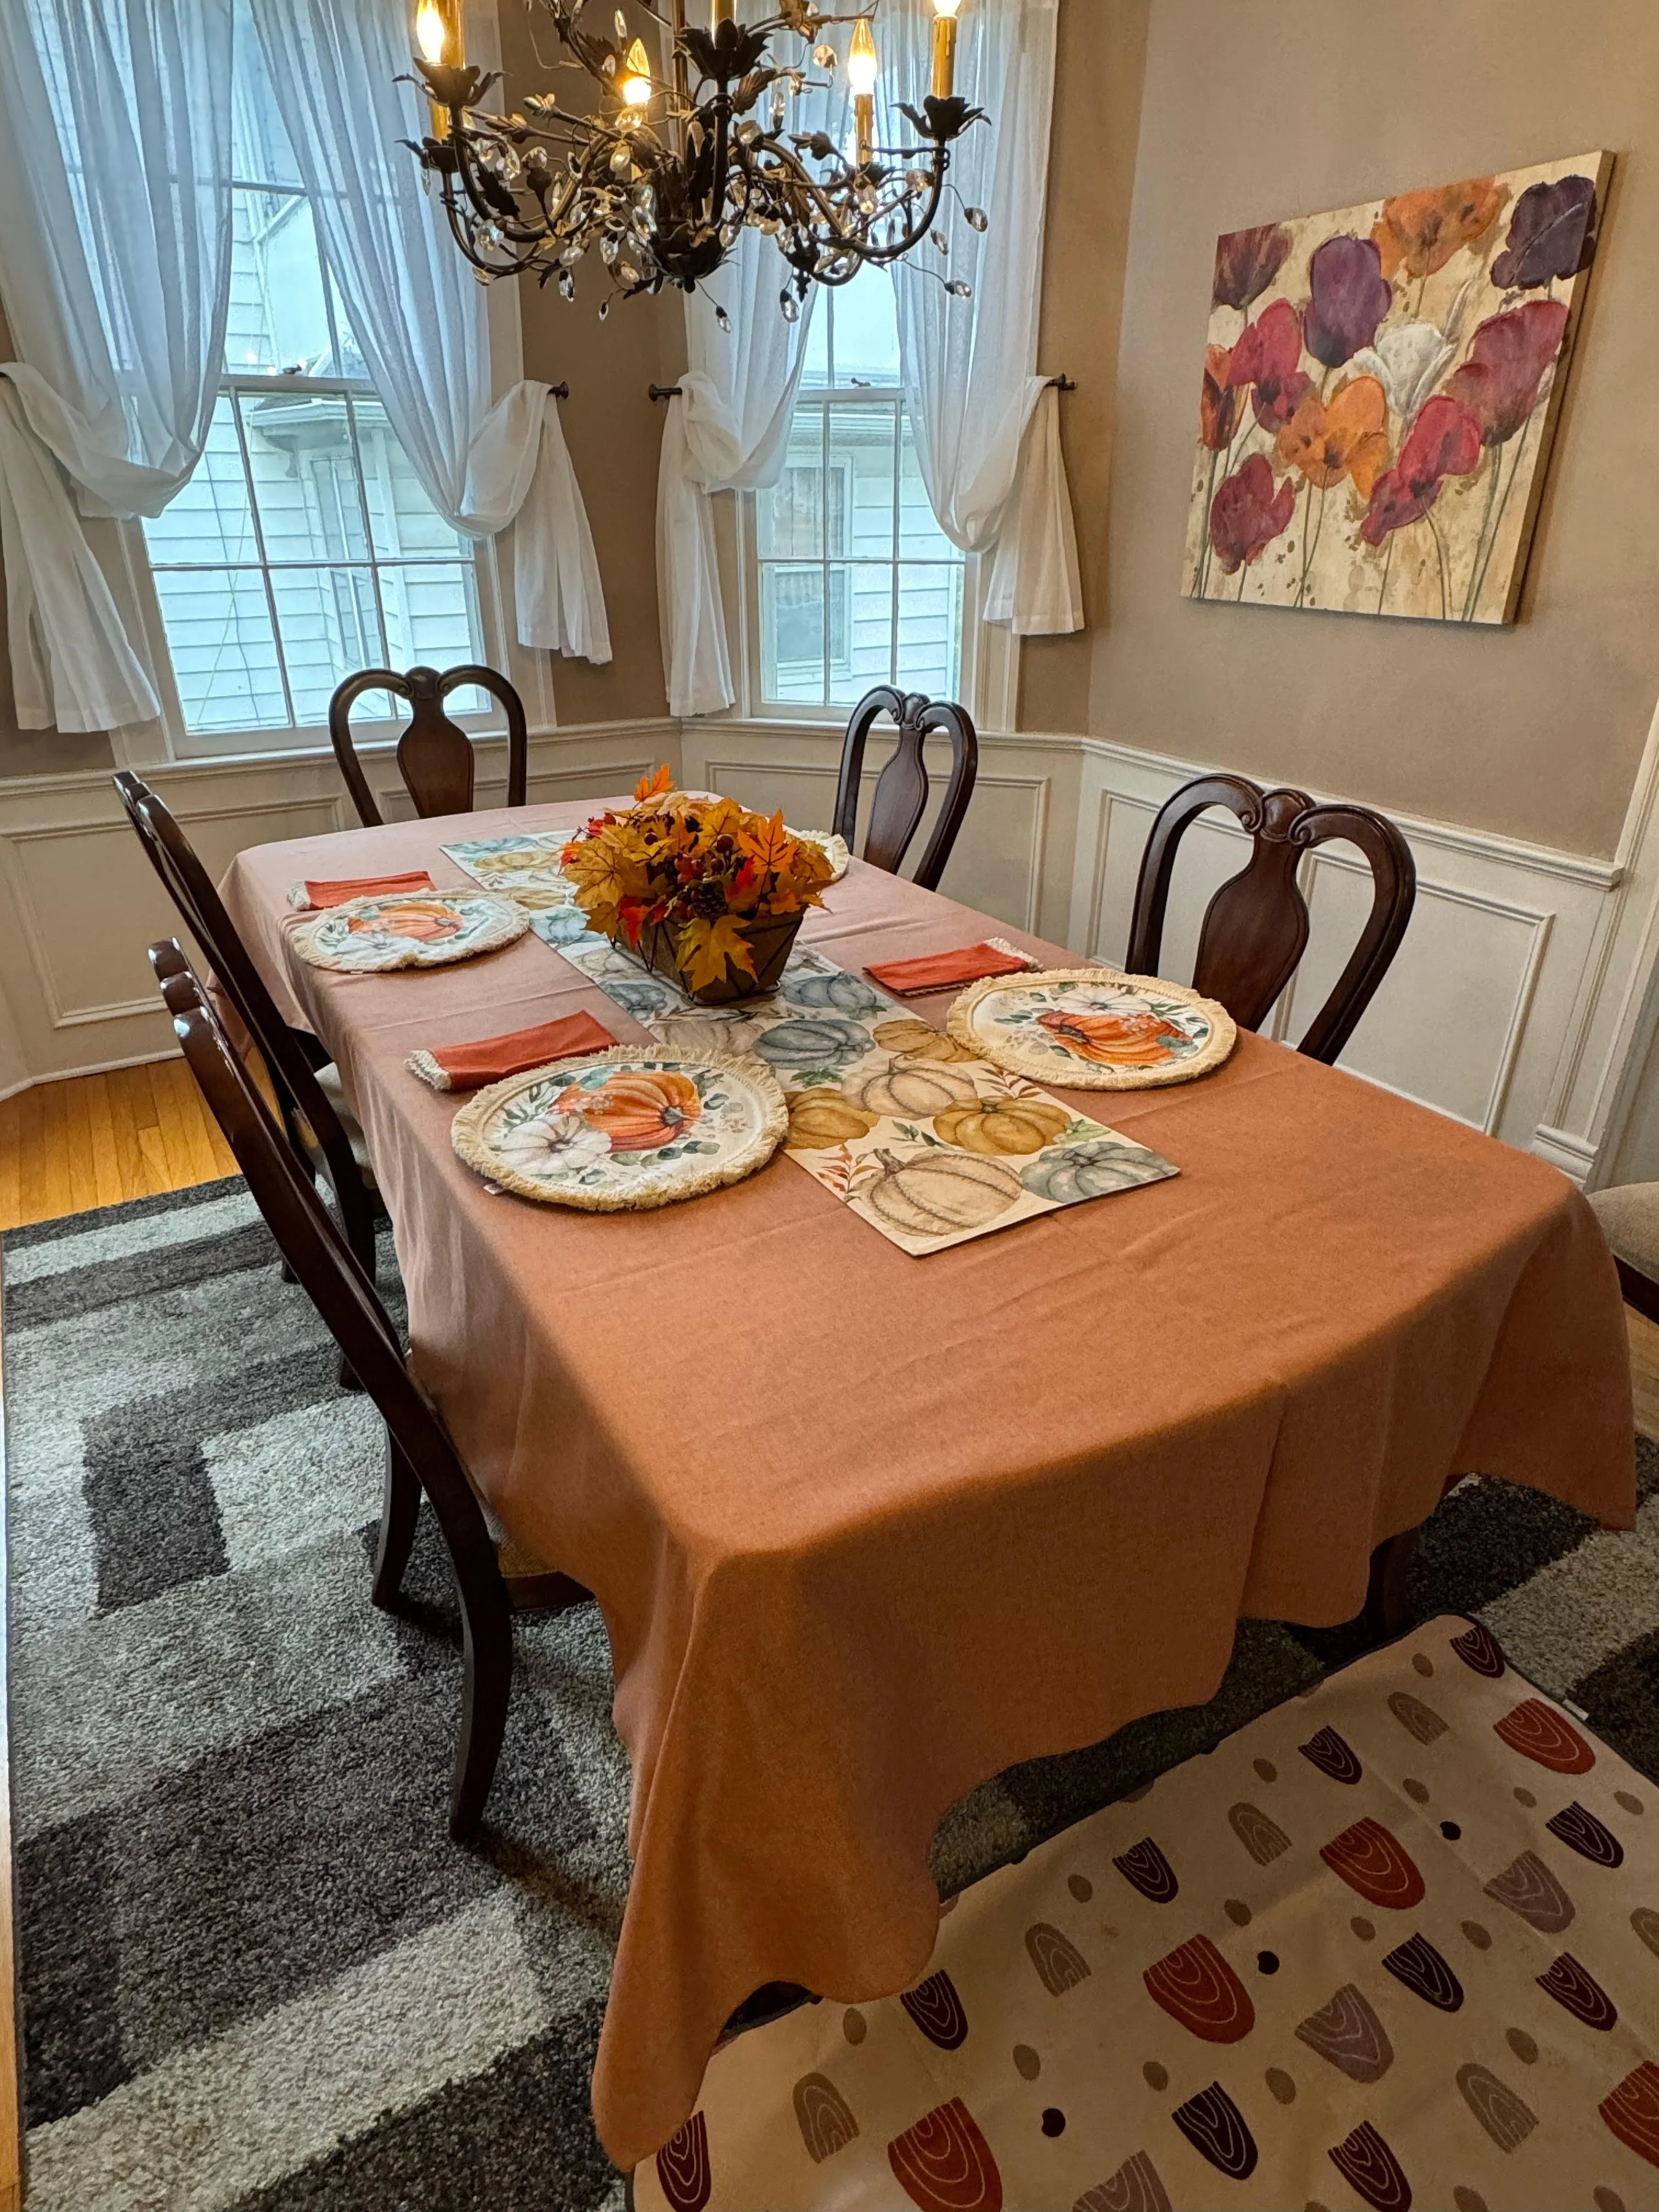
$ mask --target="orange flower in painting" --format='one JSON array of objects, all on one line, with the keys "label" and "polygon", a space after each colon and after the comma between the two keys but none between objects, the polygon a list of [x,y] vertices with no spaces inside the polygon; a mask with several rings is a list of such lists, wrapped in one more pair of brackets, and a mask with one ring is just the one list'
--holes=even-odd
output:
[{"label": "orange flower in painting", "polygon": [[673,1070],[630,1071],[611,1078],[595,1091],[574,1085],[559,1097],[551,1111],[574,1114],[608,1136],[612,1152],[653,1150],[672,1142],[701,1116],[702,1103],[695,1082]]},{"label": "orange flower in painting", "polygon": [[1037,1021],[1079,1056],[1108,1066],[1146,1066],[1163,1065],[1175,1056],[1175,1048],[1190,1042],[1178,1027],[1152,1012],[1130,1015],[1089,1015],[1054,1010],[1040,1014]]},{"label": "orange flower in painting", "polygon": [[1230,349],[1212,345],[1206,349],[1206,364],[1200,398],[1200,434],[1204,446],[1212,452],[1225,452],[1231,444],[1236,424],[1240,392],[1229,386]]},{"label": "orange flower in painting", "polygon": [[1310,484],[1325,490],[1350,477],[1362,500],[1369,500],[1375,478],[1388,462],[1388,402],[1382,383],[1372,376],[1359,376],[1344,383],[1327,404],[1315,391],[1305,395],[1292,417],[1278,435],[1277,448],[1281,463],[1297,469]]},{"label": "orange flower in painting", "polygon": [[1406,193],[1387,201],[1370,235],[1379,249],[1382,275],[1391,279],[1402,267],[1409,277],[1418,280],[1437,271],[1462,247],[1480,239],[1491,227],[1505,203],[1508,188],[1490,176]]}]

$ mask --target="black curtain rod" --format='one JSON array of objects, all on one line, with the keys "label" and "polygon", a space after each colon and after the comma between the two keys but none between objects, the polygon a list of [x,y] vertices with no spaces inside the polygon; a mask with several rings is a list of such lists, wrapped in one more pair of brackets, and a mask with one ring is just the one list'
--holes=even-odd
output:
[{"label": "black curtain rod", "polygon": [[[681,386],[661,386],[653,382],[648,386],[648,398],[653,402],[665,402],[673,398],[683,396]],[[1048,386],[1062,392],[1073,392],[1079,388],[1075,380],[1062,374],[1047,380]]]}]

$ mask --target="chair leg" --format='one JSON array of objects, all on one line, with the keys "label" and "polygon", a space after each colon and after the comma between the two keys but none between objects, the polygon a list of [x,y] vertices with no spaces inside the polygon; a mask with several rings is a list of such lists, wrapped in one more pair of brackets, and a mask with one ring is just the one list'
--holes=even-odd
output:
[{"label": "chair leg", "polygon": [[343,1391],[349,1393],[360,1393],[363,1387],[360,1379],[348,1359],[342,1354],[337,1374],[337,1387]]},{"label": "chair leg", "polygon": [[374,1569],[371,1595],[373,1604],[383,1610],[392,1610],[397,1603],[416,1535],[422,1496],[419,1480],[389,1432],[386,1438],[386,1464],[380,1537]]},{"label": "chair leg", "polygon": [[284,1256],[280,1262],[280,1279],[284,1285],[296,1285],[299,1281],[299,1277]]},{"label": "chair leg", "polygon": [[1382,1643],[1401,1634],[1410,1623],[1409,1583],[1420,1531],[1413,1528],[1387,1540],[1373,1551],[1366,1601],[1361,1618],[1374,1641]]},{"label": "chair leg", "polygon": [[479,1826],[501,1749],[507,1711],[513,1660],[512,1623],[504,1588],[498,1583],[495,1588],[462,1595],[465,1642],[465,1668],[460,1732],[452,1790],[449,1833],[458,1843],[469,1839]]}]

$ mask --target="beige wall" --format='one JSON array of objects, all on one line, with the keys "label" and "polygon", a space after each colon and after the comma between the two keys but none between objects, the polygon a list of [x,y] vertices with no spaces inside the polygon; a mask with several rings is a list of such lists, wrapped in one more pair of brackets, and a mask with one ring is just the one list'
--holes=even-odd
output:
[{"label": "beige wall", "polygon": [[[1613,853],[1659,689],[1659,541],[1652,490],[1659,465],[1659,411],[1648,403],[1659,345],[1659,9],[1643,0],[1331,0],[1313,16],[1255,0],[1153,0],[1123,301],[1105,592],[1097,578],[1088,727],[1114,738],[1591,855]],[[1214,241],[1218,231],[1601,146],[1619,159],[1517,628],[1506,633],[1183,602],[1178,586]],[[1054,194],[1098,194],[1085,173],[1056,160]],[[1104,232],[1102,325],[1109,324],[1115,244]],[[1119,14],[1118,0],[1066,0],[1066,13]],[[1068,282],[1050,261],[1049,298]]]}]

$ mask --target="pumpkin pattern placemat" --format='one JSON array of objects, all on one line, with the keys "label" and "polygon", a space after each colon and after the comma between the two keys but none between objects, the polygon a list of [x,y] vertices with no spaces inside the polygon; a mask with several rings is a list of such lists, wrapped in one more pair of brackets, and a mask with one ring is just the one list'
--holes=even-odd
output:
[{"label": "pumpkin pattern placemat", "polygon": [[529,915],[514,901],[481,891],[405,892],[353,898],[326,909],[294,932],[295,950],[308,964],[325,969],[362,974],[450,964],[515,942],[529,927]]},{"label": "pumpkin pattern placemat", "polygon": [[786,1133],[787,1114],[781,1091],[763,1063],[698,1052],[678,1054],[634,1046],[623,1047],[520,1073],[477,1092],[453,1117],[451,1140],[458,1155],[494,1186],[535,1200],[592,1212],[639,1211],[673,1204],[744,1179],[768,1163]]},{"label": "pumpkin pattern placemat", "polygon": [[793,953],[777,991],[726,1007],[701,1007],[624,948],[589,930],[585,913],[572,903],[536,914],[533,929],[670,1049],[756,1055],[771,1068],[788,1103],[787,1154],[896,1245],[918,1257],[1071,1205],[1173,1176],[1179,1170],[1160,1155],[1064,1105],[1029,1081],[986,1064],[868,981],[802,947]]},{"label": "pumpkin pattern placemat", "polygon": [[823,2001],[732,2040],[710,2061],[693,2119],[633,2177],[636,2212],[1212,2212],[1217,2206],[1372,2212],[1652,2212],[1659,2182],[1659,1790],[1512,1669],[1485,1627],[1444,1617],[1373,1654],[969,1889],[945,1911],[928,1973],[901,1997],[851,2006]]},{"label": "pumpkin pattern placemat", "polygon": [[1007,1071],[1077,1088],[1133,1090],[1188,1082],[1224,1063],[1236,1042],[1236,1024],[1223,1006],[1188,988],[1101,966],[1012,977],[993,977],[970,986],[953,1004],[949,1017],[949,1034],[970,1050]]}]

